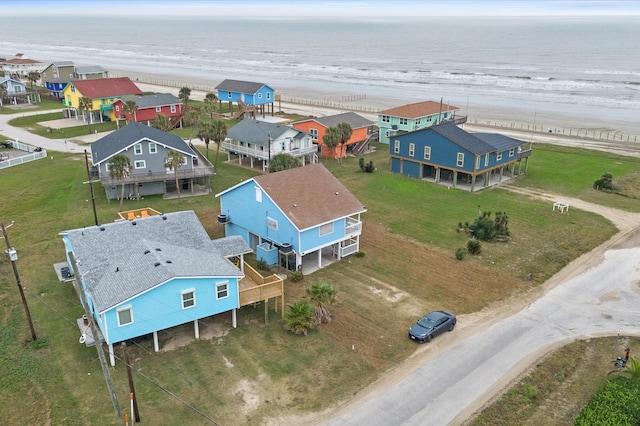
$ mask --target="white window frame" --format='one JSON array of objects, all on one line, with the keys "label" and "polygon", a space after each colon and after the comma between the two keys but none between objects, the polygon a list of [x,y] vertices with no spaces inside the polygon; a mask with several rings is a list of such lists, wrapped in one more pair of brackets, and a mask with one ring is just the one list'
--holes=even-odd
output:
[{"label": "white window frame", "polygon": [[458,152],[457,154],[456,163],[457,167],[463,167],[464,165],[464,153]]},{"label": "white window frame", "polygon": [[399,118],[399,124],[402,125],[408,125],[408,119],[406,118]]},{"label": "white window frame", "polygon": [[408,154],[410,157],[414,157],[415,153],[415,143],[409,143],[409,149]]},{"label": "white window frame", "polygon": [[155,109],[156,112],[159,113],[163,110],[162,109],[161,106],[156,106]]},{"label": "white window frame", "polygon": [[501,161],[502,159],[502,154],[503,154],[502,152],[498,152],[496,155],[496,161]]},{"label": "white window frame", "polygon": [[335,223],[331,222],[319,226],[319,235],[320,237],[332,234],[334,231],[334,224]]},{"label": "white window frame", "polygon": [[415,126],[419,126],[421,123],[421,119],[419,118],[417,119],[416,119],[414,124]]},{"label": "white window frame", "polygon": [[309,133],[315,141],[316,140],[318,139],[318,129],[314,128],[310,128],[309,131]]},{"label": "white window frame", "polygon": [[120,111],[119,105],[115,105],[115,111],[118,112]]},{"label": "white window frame", "polygon": [[388,115],[382,115],[381,118],[381,122],[385,123],[389,123],[390,121],[390,116]]},{"label": "white window frame", "polygon": [[400,151],[400,140],[395,140],[394,143],[394,153],[399,153]]},{"label": "white window frame", "polygon": [[261,203],[262,203],[262,192],[261,188],[257,187],[255,187],[255,192],[256,202]]},{"label": "white window frame", "polygon": [[258,99],[262,99],[262,93],[258,93]]},{"label": "white window frame", "polygon": [[[134,319],[132,306],[131,305],[127,305],[116,310],[116,315],[118,327],[126,326],[134,323]],[[129,313],[130,321],[125,323],[122,323],[120,314],[126,311],[130,312]]]},{"label": "white window frame", "polygon": [[175,103],[174,105],[173,103],[170,107],[170,109],[171,113],[175,113],[177,110]]},{"label": "white window frame", "polygon": [[138,143],[134,145],[134,155],[141,155],[143,154],[142,145],[141,143]]},{"label": "white window frame", "polygon": [[509,157],[513,157],[515,153],[515,149],[513,148],[512,147],[509,151]]},{"label": "white window frame", "polygon": [[[216,300],[220,300],[229,297],[229,281],[223,281],[217,283],[215,288],[216,292]],[[224,293],[224,295],[220,295]]]},{"label": "white window frame", "polygon": [[489,165],[489,153],[486,153],[485,156],[484,167],[488,167]]},{"label": "white window frame", "polygon": [[278,222],[277,220],[267,216],[266,221],[267,228],[277,231],[278,229]]},{"label": "white window frame", "polygon": [[[194,288],[186,290],[185,290],[181,292],[181,301],[182,309],[188,309],[192,308],[196,306],[196,292]],[[184,297],[189,295],[192,297],[188,297],[186,298]]]},{"label": "white window frame", "polygon": [[269,100],[271,99],[271,94],[272,93],[268,92],[266,94],[266,99]]},{"label": "white window frame", "polygon": [[431,147],[429,146],[425,146],[424,149],[424,159],[426,160],[430,160],[431,158]]},{"label": "white window frame", "polygon": [[134,163],[134,168],[137,169],[145,169],[146,167],[146,161],[144,160],[136,160]]},{"label": "white window frame", "polygon": [[152,142],[151,141],[148,145],[149,149],[149,153],[152,154],[156,154],[157,152],[157,144]]}]

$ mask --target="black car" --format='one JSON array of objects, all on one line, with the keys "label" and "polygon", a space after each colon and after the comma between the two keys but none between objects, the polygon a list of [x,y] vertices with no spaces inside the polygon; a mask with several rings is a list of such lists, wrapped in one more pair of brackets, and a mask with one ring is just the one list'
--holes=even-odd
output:
[{"label": "black car", "polygon": [[452,331],[454,328],[457,322],[455,314],[449,311],[443,310],[431,312],[419,320],[409,328],[408,335],[411,339],[419,343],[429,342],[432,338],[437,336],[445,331]]}]

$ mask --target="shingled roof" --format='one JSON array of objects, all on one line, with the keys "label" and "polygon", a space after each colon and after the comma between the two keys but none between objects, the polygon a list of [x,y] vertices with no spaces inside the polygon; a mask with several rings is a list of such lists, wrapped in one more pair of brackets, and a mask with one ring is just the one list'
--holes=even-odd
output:
[{"label": "shingled roof", "polygon": [[269,142],[269,138],[276,141],[281,135],[290,130],[297,132],[295,137],[305,133],[289,126],[250,119],[244,119],[227,131],[227,137],[234,140],[261,146],[267,146]]},{"label": "shingled roof", "polygon": [[172,94],[168,93],[164,93],[160,94],[156,94],[137,96],[124,96],[121,98],[122,102],[133,100],[140,110],[141,109],[162,106],[181,104],[181,100],[177,97]]},{"label": "shingled roof", "polygon": [[127,77],[122,77],[120,78],[110,78],[90,80],[76,80],[69,82],[85,97],[95,99],[115,97],[119,97],[127,95],[141,95],[144,93]]},{"label": "shingled roof", "polygon": [[[317,118],[309,119],[315,121],[320,124],[325,128],[334,127],[341,123],[346,123],[350,125],[352,129],[357,129],[370,126],[375,123],[353,112],[346,112],[339,114]],[[307,119],[302,121],[308,121]]]},{"label": "shingled roof", "polygon": [[365,212],[367,208],[323,165],[319,163],[314,165],[310,165],[255,177],[253,179],[258,185],[300,231],[352,215]]},{"label": "shingled roof", "polygon": [[216,86],[216,90],[238,93],[253,94],[259,91],[263,87],[267,84],[254,82],[235,80],[230,79],[226,79]]},{"label": "shingled roof", "polygon": [[93,164],[96,165],[108,160],[114,155],[121,152],[144,139],[150,140],[158,144],[190,156],[197,156],[183,139],[176,135],[156,129],[150,126],[136,122],[132,122],[105,136],[93,143],[91,147]]},{"label": "shingled roof", "polygon": [[213,242],[193,211],[182,211],[129,221],[115,222],[99,226],[71,230],[60,233],[68,236],[87,289],[98,312],[102,312],[174,278],[193,277],[242,277],[243,273],[224,257],[252,252],[240,236],[227,237]]},{"label": "shingled roof", "polygon": [[467,132],[452,124],[441,124],[443,125],[438,125],[419,130],[420,131],[430,130],[442,135],[451,141],[472,153],[480,155],[496,151],[494,147],[488,143],[482,140],[473,134]]},{"label": "shingled roof", "polygon": [[441,102],[429,101],[422,102],[415,103],[393,108],[378,112],[378,115],[385,115],[404,118],[416,118],[428,116],[449,111],[455,111],[460,109],[455,106],[439,103]]}]

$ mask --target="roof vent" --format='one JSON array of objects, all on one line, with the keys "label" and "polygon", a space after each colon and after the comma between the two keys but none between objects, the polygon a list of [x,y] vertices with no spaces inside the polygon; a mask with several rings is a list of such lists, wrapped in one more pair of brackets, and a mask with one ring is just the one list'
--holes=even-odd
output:
[{"label": "roof vent", "polygon": [[133,221],[131,222],[133,226],[137,225],[136,221]]},{"label": "roof vent", "polygon": [[160,252],[158,251],[163,251],[159,248],[156,248],[155,251]]},{"label": "roof vent", "polygon": [[150,253],[150,250],[145,250],[144,253],[145,255]]},{"label": "roof vent", "polygon": [[166,263],[168,264],[172,264],[172,261],[171,260],[167,260]]},{"label": "roof vent", "polygon": [[336,190],[335,195],[339,195],[339,192],[337,191]]},{"label": "roof vent", "polygon": [[160,266],[162,264],[159,262],[157,262],[153,265],[156,267]]},{"label": "roof vent", "polygon": [[105,231],[105,227],[100,227],[100,231]]},{"label": "roof vent", "polygon": [[162,220],[167,220],[167,218],[164,214],[162,217]]}]

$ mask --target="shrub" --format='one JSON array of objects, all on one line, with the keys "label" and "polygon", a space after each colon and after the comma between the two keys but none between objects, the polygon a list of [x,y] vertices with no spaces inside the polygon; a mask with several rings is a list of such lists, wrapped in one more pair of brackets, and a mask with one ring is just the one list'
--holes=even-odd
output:
[{"label": "shrub", "polygon": [[359,251],[355,253],[356,257],[361,258],[363,258],[365,255],[365,253],[361,251]]},{"label": "shrub", "polygon": [[491,217],[491,212],[484,212],[469,226],[466,222],[464,227],[470,231],[476,239],[484,241],[492,241],[497,238],[503,239],[511,234],[508,228],[508,217],[506,212],[496,212],[494,220]]},{"label": "shrub", "polygon": [[468,253],[473,255],[477,255],[481,253],[481,244],[480,240],[472,239],[467,242],[467,251]]},{"label": "shrub", "polygon": [[257,261],[257,268],[260,270],[267,270],[268,268],[268,266],[265,260],[263,259],[261,259]]},{"label": "shrub", "polygon": [[459,248],[455,250],[455,255],[458,260],[463,260],[465,256],[467,253],[467,249],[463,248]]},{"label": "shrub", "polygon": [[359,157],[359,165],[360,169],[364,172],[371,173],[375,170],[375,168],[372,161],[368,161],[370,162],[365,164],[365,161],[363,157]]},{"label": "shrub", "polygon": [[601,178],[595,181],[593,185],[593,188],[597,190],[605,190],[609,191],[613,190],[613,178],[612,174],[608,173],[603,173],[605,174],[602,174]]},{"label": "shrub", "polygon": [[293,271],[290,276],[290,280],[293,282],[297,282],[303,280],[304,278],[304,276],[302,272],[300,271]]}]

